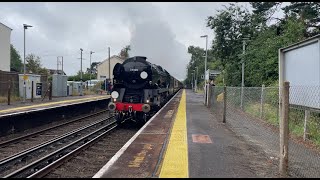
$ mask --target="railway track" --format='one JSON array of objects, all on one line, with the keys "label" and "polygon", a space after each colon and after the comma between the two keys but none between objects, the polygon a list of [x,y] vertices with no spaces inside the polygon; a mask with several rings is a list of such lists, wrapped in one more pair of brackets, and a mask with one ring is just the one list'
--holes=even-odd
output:
[{"label": "railway track", "polygon": [[[39,129],[37,131],[30,129],[28,134],[14,138],[7,138],[3,137],[2,140],[5,139],[5,141],[1,143],[0,150],[0,160],[21,152],[26,149],[36,146],[42,143],[50,140],[62,134],[64,134],[78,128],[82,127],[102,118],[110,115],[107,111],[100,111],[100,112],[88,115],[61,123],[52,126],[46,125],[47,127]],[[21,134],[23,133],[18,133]]]},{"label": "railway track", "polygon": [[[79,139],[68,144],[66,142],[63,147],[59,148],[52,152],[38,159],[34,156],[35,160],[20,167],[16,170],[4,176],[4,178],[21,178],[25,177],[30,178],[49,177],[92,177],[115,153],[139,130],[141,126],[132,126],[129,122],[119,127],[116,121],[112,120],[94,131]],[[72,168],[80,169],[80,171],[72,171]],[[2,168],[2,160],[0,163]],[[22,161],[15,161],[18,163]]]},{"label": "railway track", "polygon": [[101,139],[94,142],[89,145],[81,150],[75,152],[47,170],[34,175],[29,177],[57,178],[90,178],[94,176],[114,155],[141,127],[141,125],[137,125],[131,122],[123,123],[123,126],[115,128],[114,130],[106,135],[101,137]]},{"label": "railway track", "polygon": [[47,128],[41,129],[35,132],[32,132],[25,135],[13,138],[8,139],[10,140],[5,140],[1,142],[0,143],[0,148],[6,147],[7,146],[11,144],[17,143],[17,142],[25,140],[29,138],[33,138],[46,132],[48,132],[51,130],[58,129],[56,128],[64,127],[73,123],[78,123],[82,121],[80,120],[84,120],[90,117],[90,118],[104,113],[108,112],[108,110],[103,110],[98,112],[84,116],[79,117],[70,121],[65,121],[67,122],[62,123],[52,126],[51,126]]},{"label": "railway track", "polygon": [[[112,129],[115,122],[111,116],[107,118],[103,118],[83,127],[74,130],[65,134],[58,136],[43,143],[39,145],[39,139],[37,145],[15,154],[0,160],[0,177],[27,177],[28,171],[33,172],[37,171],[41,167],[37,163],[41,164],[39,160],[44,161],[46,157],[48,161],[44,164],[49,164],[49,162],[53,162],[55,160],[52,157],[58,154],[58,157],[62,155],[66,152],[75,147],[79,147],[81,143],[85,143],[95,137],[100,133],[110,128]],[[10,151],[9,150],[13,148],[15,144],[11,144],[10,148],[1,149]],[[16,142],[17,140],[12,141]]]}]

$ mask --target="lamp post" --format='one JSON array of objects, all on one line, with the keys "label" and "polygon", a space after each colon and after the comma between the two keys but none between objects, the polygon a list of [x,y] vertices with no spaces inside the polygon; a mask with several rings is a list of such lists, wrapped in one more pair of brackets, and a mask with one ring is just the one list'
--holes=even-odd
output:
[{"label": "lamp post", "polygon": [[91,59],[91,55],[95,52],[91,51],[90,52],[90,86],[91,84],[91,78],[92,70]]},{"label": "lamp post", "polygon": [[245,63],[244,65],[245,60],[244,58],[245,52],[246,40],[250,40],[249,39],[248,37],[244,37],[243,40],[243,51],[242,66],[242,76],[241,91],[241,104],[240,106],[242,110],[243,108],[243,97],[244,91],[243,93],[244,89],[244,71]]},{"label": "lamp post", "polygon": [[198,73],[198,67],[195,67],[197,71],[196,72],[195,86],[195,89],[197,89],[197,85]]},{"label": "lamp post", "polygon": [[193,74],[195,73],[191,73],[192,77],[191,76],[192,80],[191,79],[192,91],[194,86],[193,79]]},{"label": "lamp post", "polygon": [[81,60],[81,64],[80,75],[80,79],[81,85],[80,88],[81,86],[80,91],[80,96],[84,95],[83,94],[82,89],[83,89],[82,76],[82,53],[83,49],[81,48],[80,47],[81,54],[81,58],[80,56]]},{"label": "lamp post", "polygon": [[208,35],[199,36],[202,38],[206,38],[206,49],[205,62],[205,70],[203,71],[205,71],[204,75],[205,83],[206,85],[206,78],[207,64],[207,47],[208,39]]},{"label": "lamp post", "polygon": [[24,30],[24,73],[23,80],[24,78],[23,93],[23,100],[24,104],[26,100],[26,67],[25,58],[26,60],[25,55],[25,31],[28,27],[32,27],[31,25],[23,24]]}]

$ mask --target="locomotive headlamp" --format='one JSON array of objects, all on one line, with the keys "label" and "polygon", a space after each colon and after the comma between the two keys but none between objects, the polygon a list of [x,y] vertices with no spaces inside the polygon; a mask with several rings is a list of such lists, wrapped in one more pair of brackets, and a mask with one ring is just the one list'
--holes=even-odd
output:
[{"label": "locomotive headlamp", "polygon": [[119,97],[119,93],[116,91],[114,91],[111,93],[111,97],[115,99]]},{"label": "locomotive headlamp", "polygon": [[148,76],[147,72],[143,71],[140,73],[140,77],[143,79],[146,79]]}]

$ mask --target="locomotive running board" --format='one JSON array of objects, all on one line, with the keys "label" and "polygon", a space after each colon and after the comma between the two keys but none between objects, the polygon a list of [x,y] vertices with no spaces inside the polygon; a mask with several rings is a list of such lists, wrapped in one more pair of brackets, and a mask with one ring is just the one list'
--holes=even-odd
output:
[{"label": "locomotive running board", "polygon": [[166,92],[170,89],[166,88],[162,88],[159,90],[157,90],[159,94],[160,93]]}]

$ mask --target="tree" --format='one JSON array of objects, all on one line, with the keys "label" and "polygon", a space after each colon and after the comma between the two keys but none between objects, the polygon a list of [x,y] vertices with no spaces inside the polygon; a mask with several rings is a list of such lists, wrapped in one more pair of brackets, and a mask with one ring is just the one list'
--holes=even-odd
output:
[{"label": "tree", "polygon": [[[197,73],[195,75],[198,83],[202,86],[201,84],[204,84],[204,80],[200,77],[204,75],[205,65],[205,49],[199,47],[189,46],[188,49],[188,53],[191,54],[191,59],[187,67],[187,77],[185,81],[183,82],[186,84],[190,84],[193,78],[192,75],[193,72]],[[207,69],[209,69],[213,70],[213,69],[217,70],[221,67],[219,67],[220,63],[214,57],[214,51],[209,49],[208,48],[207,61]],[[197,70],[196,68],[197,66]]]},{"label": "tree", "polygon": [[308,37],[313,36],[320,33],[320,3],[318,2],[291,2],[291,4],[283,8],[284,11],[287,17],[293,17],[299,19],[304,22],[305,26],[308,26],[305,30],[305,37]]},{"label": "tree", "polygon": [[129,56],[129,52],[131,49],[130,45],[125,46],[123,49],[122,48],[119,54],[120,57],[124,59],[128,58]]},{"label": "tree", "polygon": [[18,51],[16,50],[12,44],[10,46],[10,53],[11,57],[10,62],[10,66],[13,71],[19,72],[23,72],[23,66],[21,58]]},{"label": "tree", "polygon": [[253,11],[253,16],[254,16],[258,19],[259,19],[261,23],[265,24],[267,21],[271,19],[274,14],[277,10],[279,5],[283,4],[281,3],[283,2],[250,2],[251,5],[254,10]]},{"label": "tree", "polygon": [[[271,25],[267,25],[267,21],[271,19],[275,11],[282,2],[251,2],[253,9],[252,13],[238,5],[232,4],[219,11],[215,16],[210,16],[206,19],[207,23],[207,27],[211,28],[214,32],[215,38],[212,43],[212,47],[208,51],[208,69],[217,69],[223,72],[224,76],[219,75],[216,79],[216,83],[220,85],[223,77],[227,86],[241,86],[241,76],[242,72],[241,66],[243,60],[245,63],[245,86],[249,86],[273,85],[277,84],[278,78],[278,53],[279,49],[300,41],[308,37],[313,33],[319,33],[320,31],[316,30],[320,23],[319,15],[320,8],[318,8],[320,3],[314,2],[293,2],[284,8],[286,16],[275,23]],[[199,74],[204,71],[204,63],[203,58],[204,50],[197,47],[189,46],[188,51],[192,56],[187,68],[188,72],[185,82],[190,84],[191,78],[191,72],[196,66],[199,67]],[[242,41],[248,34],[250,38],[246,43],[245,54],[243,54],[243,49]],[[316,29],[310,30],[313,25]],[[317,22],[316,26],[311,23]]]},{"label": "tree", "polygon": [[26,64],[27,62],[26,67],[28,72],[30,73],[39,74],[43,74],[48,75],[48,71],[47,69],[42,67],[40,59],[40,57],[33,54],[29,54],[28,56],[27,54],[26,60]]},{"label": "tree", "polygon": [[242,38],[248,36],[253,37],[254,33],[254,29],[252,23],[252,17],[248,10],[240,6],[230,3],[229,7],[225,6],[224,5],[225,9],[219,10],[217,15],[213,16],[209,16],[207,20],[207,27],[210,27],[215,33],[215,38],[213,41],[213,53],[215,57],[215,61],[220,62],[221,69],[225,69],[225,78],[227,85],[235,86],[239,86],[241,83],[241,66],[242,42]]},{"label": "tree", "polygon": [[[97,75],[97,65],[101,62],[92,62],[91,66],[92,74],[93,75]],[[90,68],[87,68],[86,73],[89,74],[90,74]]]},{"label": "tree", "polygon": [[198,73],[199,71],[198,75],[197,73],[198,83],[202,74],[203,76],[204,68],[204,57],[205,51],[204,49],[199,47],[189,46],[188,49],[188,53],[192,54],[191,55],[191,59],[187,67],[187,78],[185,82],[186,84],[190,84],[193,78],[192,76],[193,70],[195,70],[197,66],[198,68]]},{"label": "tree", "polygon": [[[68,81],[80,81],[81,79],[81,71],[79,71],[78,70],[77,75],[71,76],[68,77]],[[88,80],[90,80],[90,73],[86,72],[87,73],[83,73],[82,76],[82,81],[84,82]],[[96,79],[97,77],[96,73],[95,75],[94,73],[92,76],[91,74],[91,79]]]}]

